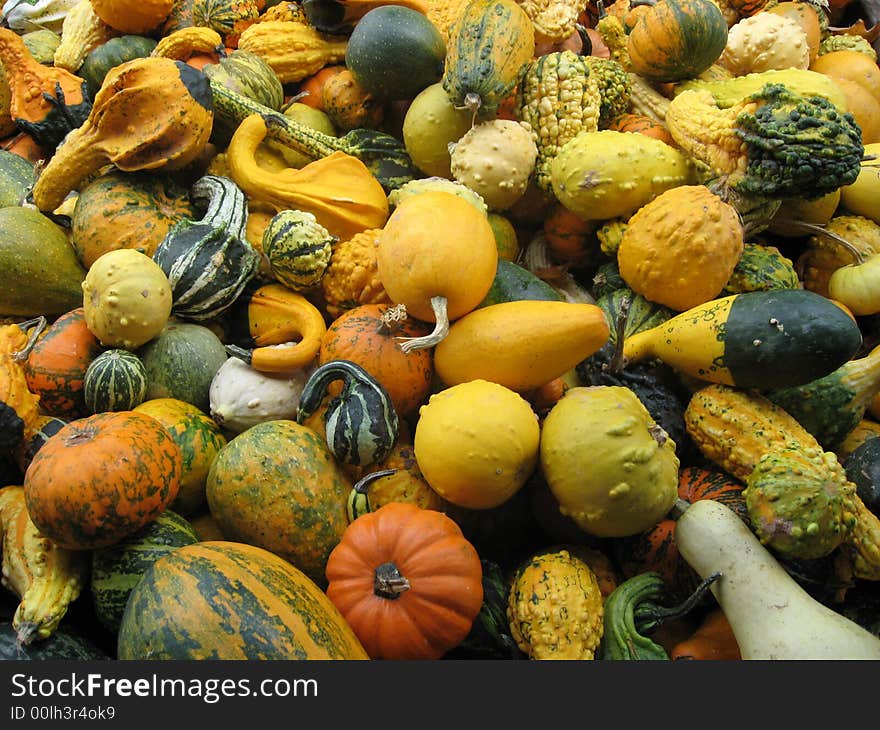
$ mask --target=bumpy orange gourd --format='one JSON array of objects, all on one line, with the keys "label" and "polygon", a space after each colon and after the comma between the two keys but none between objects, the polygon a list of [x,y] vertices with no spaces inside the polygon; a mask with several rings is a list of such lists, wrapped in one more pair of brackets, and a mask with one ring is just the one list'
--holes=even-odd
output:
[{"label": "bumpy orange gourd", "polygon": [[352,628],[372,659],[437,659],[465,639],[479,611],[483,601],[482,568],[478,554],[453,520],[442,513],[405,503],[388,503],[378,510],[361,516],[350,524],[327,561],[327,594]]},{"label": "bumpy orange gourd", "polygon": [[717,296],[729,279],[742,253],[744,245],[742,225],[735,209],[703,186],[680,186],[666,191],[636,212],[629,220],[617,253],[621,276],[633,290],[651,301],[682,311],[706,302]]},{"label": "bumpy orange gourd", "polygon": [[170,14],[175,0],[138,0],[134,3],[130,0],[91,0],[95,14],[108,25],[121,32],[131,34],[145,34],[157,28]]}]

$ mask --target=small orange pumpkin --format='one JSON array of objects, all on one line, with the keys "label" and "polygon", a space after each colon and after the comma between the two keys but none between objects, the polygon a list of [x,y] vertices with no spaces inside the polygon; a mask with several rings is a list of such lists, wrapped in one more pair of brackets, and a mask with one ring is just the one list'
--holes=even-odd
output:
[{"label": "small orange pumpkin", "polygon": [[341,72],[347,70],[345,64],[333,64],[324,67],[316,73],[309,76],[302,80],[299,85],[296,101],[324,112],[323,89],[324,85],[333,77]]},{"label": "small orange pumpkin", "polygon": [[636,133],[640,133],[660,140],[673,147],[677,146],[672,136],[664,124],[657,120],[645,115],[632,113],[625,113],[612,120],[609,124],[608,129],[615,131]]},{"label": "small orange pumpkin", "polygon": [[347,131],[357,128],[379,129],[383,121],[385,109],[381,101],[360,84],[347,68],[330,76],[322,86],[322,107],[336,128]]},{"label": "small orange pumpkin", "polygon": [[[334,360],[349,360],[361,366],[380,382],[387,391],[399,416],[404,417],[413,413],[431,391],[433,374],[433,358],[431,350],[420,350],[404,353],[396,339],[399,336],[419,337],[428,334],[430,328],[424,323],[405,316],[401,319],[394,317],[401,309],[382,304],[364,304],[344,312],[329,326],[322,339],[319,355],[319,365]],[[335,394],[342,387],[338,382],[336,389],[330,392]]]},{"label": "small orange pumpkin", "polygon": [[482,567],[476,550],[453,520],[440,512],[418,508],[415,504],[392,502],[351,522],[327,561],[326,572],[328,583],[326,593],[348,622],[372,659],[437,659],[460,643],[469,632],[483,602]]},{"label": "small orange pumpkin", "polygon": [[182,452],[162,423],[148,415],[131,411],[100,413],[70,422],[44,444],[35,455],[23,478],[28,513],[41,533],[64,549],[87,550],[109,546],[136,532],[157,517],[177,496],[182,468]]}]

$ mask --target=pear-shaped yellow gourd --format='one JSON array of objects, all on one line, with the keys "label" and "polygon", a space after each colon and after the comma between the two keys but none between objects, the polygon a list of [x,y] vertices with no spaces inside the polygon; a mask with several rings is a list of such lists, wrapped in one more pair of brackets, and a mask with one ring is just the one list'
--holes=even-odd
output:
[{"label": "pear-shaped yellow gourd", "polygon": [[161,267],[148,256],[134,249],[117,249],[103,254],[92,264],[82,284],[84,316],[88,328],[106,347],[115,347],[134,350],[158,335],[167,322],[171,312],[172,294],[168,279]]},{"label": "pear-shaped yellow gourd", "polygon": [[450,502],[469,509],[487,509],[499,506],[515,494],[525,483],[536,467],[540,437],[538,420],[530,405],[517,393],[499,384],[482,380],[472,380],[435,393],[420,410],[414,437],[414,452],[419,468],[428,484],[441,496]]},{"label": "pear-shaped yellow gourd", "polygon": [[569,516],[587,533],[600,537],[625,537],[648,529],[658,523],[672,507],[677,497],[679,461],[675,444],[654,420],[632,390],[620,386],[572,387],[553,407],[542,425],[540,448],[540,463],[548,485],[560,504],[560,512]]}]

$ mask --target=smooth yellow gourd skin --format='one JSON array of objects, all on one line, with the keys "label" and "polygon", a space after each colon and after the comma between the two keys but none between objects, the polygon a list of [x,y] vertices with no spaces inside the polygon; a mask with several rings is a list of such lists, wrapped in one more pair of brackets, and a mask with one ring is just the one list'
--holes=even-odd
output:
[{"label": "smooth yellow gourd skin", "polygon": [[868,631],[815,600],[795,582],[737,515],[725,506],[714,500],[701,500],[690,504],[676,523],[675,540],[680,554],[702,578],[719,571],[722,577],[712,584],[711,590],[731,625],[744,660],[880,660],[880,640]]},{"label": "smooth yellow gourd skin", "polygon": [[880,142],[864,144],[864,156],[859,174],[855,182],[840,189],[840,200],[842,205],[853,214],[862,216],[880,224]]},{"label": "smooth yellow gourd skin", "polygon": [[856,265],[846,265],[834,271],[831,276],[828,283],[829,296],[845,305],[854,315],[863,316],[874,314],[880,311],[880,254],[869,257],[864,263]]},{"label": "smooth yellow gourd skin", "polygon": [[427,404],[420,408],[414,436],[414,454],[423,476],[433,490],[449,502],[470,509],[488,509],[499,506],[513,496],[532,474],[537,464],[540,433],[537,417],[528,403],[517,393],[496,383],[479,380],[472,380],[443,390],[431,396]]},{"label": "smooth yellow gourd skin", "polygon": [[553,407],[541,427],[540,464],[548,485],[560,504],[560,511],[572,518],[582,530],[598,537],[625,537],[651,528],[665,516],[677,498],[679,461],[675,444],[655,422],[633,391],[620,385],[570,388]]},{"label": "smooth yellow gourd skin", "polygon": [[593,304],[528,300],[495,304],[474,310],[451,325],[449,333],[434,349],[434,364],[436,373],[445,384],[453,385],[478,378],[496,382],[518,392],[525,392],[541,386],[566,372],[602,347],[608,341],[609,327],[600,308]]},{"label": "smooth yellow gourd skin", "polygon": [[711,382],[733,385],[733,377],[729,370],[718,364],[723,356],[725,344],[721,335],[735,295],[714,299],[687,310],[658,326],[635,334],[624,341],[623,354],[627,361],[633,362],[656,357],[683,374],[708,380],[707,374],[711,373]]},{"label": "smooth yellow gourd skin", "polygon": [[130,350],[136,349],[158,335],[169,319],[172,302],[171,286],[163,270],[148,256],[134,249],[117,249],[103,254],[92,264],[82,284],[84,315],[88,329],[107,347],[118,347]]}]

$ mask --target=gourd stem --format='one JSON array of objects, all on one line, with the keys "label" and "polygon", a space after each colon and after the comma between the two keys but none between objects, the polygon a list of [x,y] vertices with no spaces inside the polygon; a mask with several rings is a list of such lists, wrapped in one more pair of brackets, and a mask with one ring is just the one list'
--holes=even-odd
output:
[{"label": "gourd stem", "polygon": [[655,630],[666,620],[680,617],[685,615],[693,609],[696,604],[700,601],[713,583],[721,577],[721,572],[715,572],[703,579],[694,591],[680,604],[670,607],[664,607],[648,602],[637,607],[634,612],[634,622],[639,633],[645,633]]},{"label": "gourd stem", "polygon": [[250,366],[252,359],[252,351],[235,345],[227,344],[229,345],[225,345],[225,349],[230,356],[235,357],[243,361]]},{"label": "gourd stem", "polygon": [[401,574],[396,565],[392,562],[386,562],[377,567],[374,572],[374,592],[378,597],[394,600],[398,599],[404,592],[410,589],[410,584],[407,578]]},{"label": "gourd stem", "polygon": [[623,348],[625,336],[625,329],[632,300],[631,296],[624,296],[620,302],[614,325],[615,327],[615,347],[613,355],[607,364],[602,368],[607,372],[614,374],[618,374],[624,369],[625,361],[623,354]]},{"label": "gourd stem", "polygon": [[40,335],[47,326],[47,318],[41,315],[35,318],[18,323],[18,327],[24,332],[28,332],[28,338],[24,348],[11,354],[13,362],[21,362],[26,360],[37,341]]},{"label": "gourd stem", "polygon": [[353,490],[361,494],[366,494],[370,485],[375,481],[382,477],[391,475],[396,473],[397,469],[384,469],[368,473],[355,483]]},{"label": "gourd stem", "polygon": [[805,232],[811,232],[817,235],[822,236],[842,246],[852,255],[855,260],[857,265],[864,263],[865,259],[862,253],[852,244],[844,238],[820,225],[812,224],[804,221],[785,219],[777,219],[778,222],[796,229],[799,228]]},{"label": "gourd stem", "polygon": [[419,337],[400,337],[394,338],[403,344],[399,346],[405,354],[414,350],[423,349],[435,346],[447,336],[449,331],[449,321],[447,311],[447,300],[445,296],[432,296],[430,302],[435,318],[435,326],[430,334]]},{"label": "gourd stem", "polygon": [[678,497],[675,502],[667,514],[668,519],[676,520],[680,518],[685,512],[691,506],[689,502]]},{"label": "gourd stem", "polygon": [[401,303],[385,310],[380,316],[380,323],[377,329],[378,334],[386,335],[396,330],[400,329],[401,325],[407,318],[407,313],[405,304]]}]

